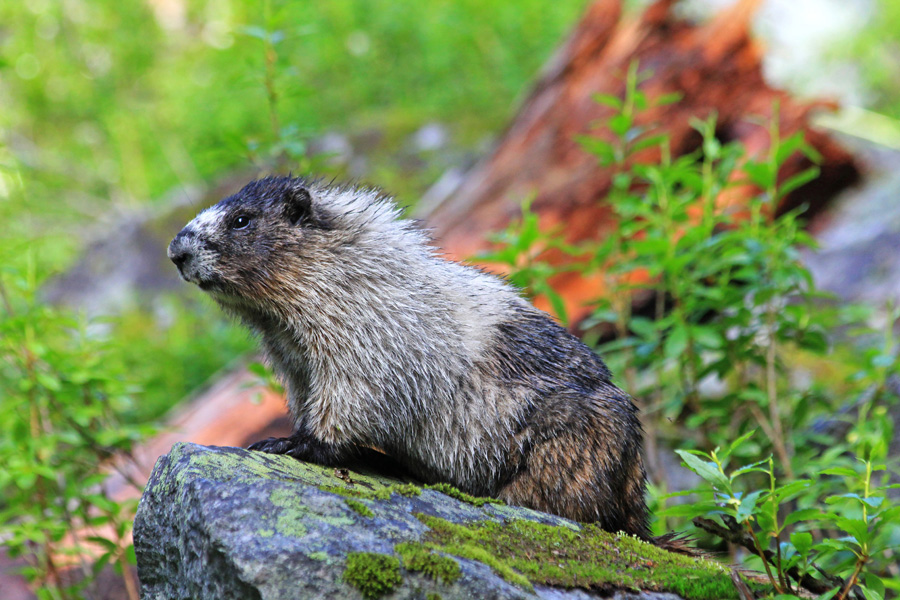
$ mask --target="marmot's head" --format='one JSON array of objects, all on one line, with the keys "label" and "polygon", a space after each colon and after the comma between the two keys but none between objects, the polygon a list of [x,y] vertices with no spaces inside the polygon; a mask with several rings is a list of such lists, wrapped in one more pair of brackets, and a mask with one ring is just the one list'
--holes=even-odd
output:
[{"label": "marmot's head", "polygon": [[357,269],[371,257],[376,248],[394,247],[400,250],[423,239],[420,233],[403,221],[397,221],[398,211],[392,202],[374,190],[349,187],[330,187],[300,178],[270,177],[247,184],[242,190],[200,213],[179,232],[168,247],[168,256],[176,265],[183,279],[196,284],[220,301],[227,303],[276,304],[310,284],[328,284],[324,273]]},{"label": "marmot's head", "polygon": [[330,220],[313,199],[314,190],[304,179],[281,177],[253,181],[236,194],[201,212],[178,233],[168,247],[168,256],[176,265],[182,278],[217,296],[255,297],[263,300],[285,274],[288,260],[293,264],[318,246],[331,227]]}]

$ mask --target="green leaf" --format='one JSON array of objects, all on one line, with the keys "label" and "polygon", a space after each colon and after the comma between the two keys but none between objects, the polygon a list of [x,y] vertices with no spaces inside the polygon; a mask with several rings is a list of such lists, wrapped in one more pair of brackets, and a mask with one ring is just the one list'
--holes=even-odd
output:
[{"label": "green leaf", "polygon": [[641,317],[633,317],[629,324],[630,329],[639,336],[645,339],[652,339],[658,337],[659,333],[657,330],[657,323],[653,320]]},{"label": "green leaf", "polygon": [[784,520],[784,525],[787,526],[801,521],[816,520],[822,517],[823,513],[819,509],[811,508],[796,510],[789,513]]},{"label": "green leaf", "polygon": [[60,380],[56,377],[47,373],[39,372],[35,376],[39,384],[45,388],[52,391],[57,392],[61,389],[61,385]]},{"label": "green leaf", "polygon": [[629,153],[633,154],[641,150],[651,147],[661,146],[668,140],[668,136],[664,134],[660,134],[658,135],[652,135],[640,138],[632,143],[629,147]]},{"label": "green leaf", "polygon": [[775,163],[780,167],[793,154],[805,145],[804,133],[802,130],[796,132],[787,138],[781,140],[775,153]]},{"label": "green leaf", "polygon": [[612,144],[598,138],[592,138],[581,136],[577,139],[581,146],[588,152],[595,155],[600,159],[602,164],[611,164],[616,162],[616,151]]},{"label": "green leaf", "polygon": [[664,352],[667,357],[672,358],[678,357],[686,350],[688,341],[688,332],[686,328],[679,324],[672,329],[666,339],[664,347]]},{"label": "green leaf", "polygon": [[714,137],[709,137],[703,141],[703,148],[704,154],[708,159],[713,160],[717,159],[720,156],[722,147],[720,142]]},{"label": "green leaf", "polygon": [[737,477],[752,472],[770,474],[769,468],[759,467],[768,462],[768,458],[755,463],[741,467],[732,472],[730,479],[733,482]]},{"label": "green leaf", "polygon": [[886,592],[886,587],[884,582],[876,573],[866,572],[862,576],[865,582],[865,586],[862,586],[867,598],[870,598],[869,593],[876,594],[870,597],[878,600],[882,600]]},{"label": "green leaf", "polygon": [[877,513],[877,516],[882,519],[883,522],[888,523],[900,520],[900,504],[884,509]]},{"label": "green leaf", "polygon": [[870,507],[874,509],[878,509],[884,502],[886,498],[879,496],[871,496],[862,498],[860,500]]},{"label": "green leaf", "polygon": [[15,476],[16,484],[20,489],[25,490],[30,490],[34,485],[37,479],[37,475],[33,472],[22,472]]},{"label": "green leaf", "polygon": [[595,102],[607,106],[616,110],[620,110],[623,106],[623,101],[619,97],[609,94],[599,93],[595,93],[592,97]]},{"label": "green leaf", "polygon": [[705,348],[712,349],[719,349],[724,345],[724,341],[723,333],[713,327],[696,325],[691,327],[691,333],[694,339],[697,343]]},{"label": "green leaf", "polygon": [[812,546],[813,539],[811,534],[807,532],[793,532],[790,536],[791,542],[799,554],[804,557],[808,556],[810,550]]},{"label": "green leaf", "polygon": [[653,106],[663,106],[671,104],[678,102],[682,98],[683,94],[679,92],[673,92],[660,95],[653,100]]},{"label": "green leaf", "polygon": [[869,533],[867,524],[861,520],[842,517],[836,517],[833,521],[836,526],[850,534],[857,542],[862,543],[868,540]]},{"label": "green leaf", "polygon": [[735,440],[728,446],[727,453],[729,456],[733,453],[735,449],[739,447],[756,433],[757,429],[754,428],[739,437]]},{"label": "green leaf", "polygon": [[667,507],[657,514],[669,517],[681,517],[692,518],[696,516],[706,515],[720,511],[720,507],[714,501],[698,501],[689,503],[675,505]]},{"label": "green leaf", "polygon": [[118,548],[116,544],[112,541],[106,538],[98,536],[88,536],[86,539],[99,545],[104,547],[108,552],[115,552]]},{"label": "green leaf", "polygon": [[822,548],[838,551],[851,551],[855,545],[855,538],[844,538],[836,539],[828,538],[821,540],[814,545],[815,552],[821,552]]},{"label": "green leaf", "polygon": [[687,466],[705,480],[711,484],[717,489],[722,492],[731,493],[731,486],[727,477],[715,463],[705,461],[687,451],[681,450],[674,451],[683,459]]},{"label": "green leaf", "polygon": [[806,479],[791,482],[774,490],[772,496],[780,503],[788,499],[798,493],[809,488],[812,483],[812,480]]},{"label": "green leaf", "polygon": [[753,492],[742,496],[740,503],[737,509],[735,517],[739,523],[744,523],[749,520],[755,511],[758,498],[766,491],[764,490],[757,490]]},{"label": "green leaf", "polygon": [[884,368],[893,366],[897,358],[889,354],[880,354],[871,359],[871,364],[876,367]]},{"label": "green leaf", "polygon": [[832,467],[819,471],[820,475],[837,475],[847,477],[857,477],[857,472],[849,468],[845,467]]},{"label": "green leaf", "polygon": [[868,586],[857,583],[858,587],[862,590],[866,600],[884,600],[884,595],[883,590],[880,594],[877,590],[869,588]]},{"label": "green leaf", "polygon": [[633,122],[631,117],[623,113],[618,113],[610,118],[608,122],[608,127],[617,137],[621,138],[625,137],[625,134],[631,129]]},{"label": "green leaf", "polygon": [[113,554],[109,552],[105,552],[99,557],[95,560],[91,568],[94,577],[98,577],[106,566],[108,565]]},{"label": "green leaf", "polygon": [[772,171],[767,163],[748,161],[743,167],[744,172],[747,174],[751,182],[760,188],[765,189],[773,183],[774,179]]},{"label": "green leaf", "polygon": [[820,169],[817,167],[811,167],[792,176],[779,186],[778,191],[778,197],[781,198],[789,194],[796,189],[807,183],[816,179],[820,173]]}]

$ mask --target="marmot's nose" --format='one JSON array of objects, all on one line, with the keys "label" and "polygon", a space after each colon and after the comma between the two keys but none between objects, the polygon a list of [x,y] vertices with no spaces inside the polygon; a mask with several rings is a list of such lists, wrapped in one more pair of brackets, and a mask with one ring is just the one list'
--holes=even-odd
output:
[{"label": "marmot's nose", "polygon": [[174,254],[170,252],[169,257],[176,266],[181,270],[185,263],[189,257],[189,253],[185,252],[181,252]]},{"label": "marmot's nose", "polygon": [[174,238],[168,247],[167,252],[168,256],[180,271],[182,271],[184,266],[192,256],[191,252],[185,241],[186,236],[183,230]]}]

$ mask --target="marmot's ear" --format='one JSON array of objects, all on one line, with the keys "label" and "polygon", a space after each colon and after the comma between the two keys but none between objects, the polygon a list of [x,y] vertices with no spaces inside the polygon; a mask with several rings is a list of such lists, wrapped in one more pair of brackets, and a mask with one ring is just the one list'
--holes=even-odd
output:
[{"label": "marmot's ear", "polygon": [[285,216],[292,225],[317,228],[327,228],[327,223],[324,217],[314,204],[308,189],[298,187],[289,190],[286,195],[284,200],[285,204]]}]

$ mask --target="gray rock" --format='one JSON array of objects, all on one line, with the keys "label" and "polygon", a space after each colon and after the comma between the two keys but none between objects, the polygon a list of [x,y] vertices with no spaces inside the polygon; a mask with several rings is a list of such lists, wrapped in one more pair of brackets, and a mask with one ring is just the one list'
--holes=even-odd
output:
[{"label": "gray rock", "polygon": [[64,272],[47,281],[41,291],[42,299],[52,304],[85,311],[88,316],[113,315],[135,307],[158,309],[156,301],[163,293],[194,293],[181,281],[166,254],[168,243],[186,222],[201,210],[240,188],[252,176],[246,172],[240,172],[224,178],[215,185],[208,187],[181,187],[159,202],[157,208],[123,213],[98,226],[87,235],[85,248],[78,259]]},{"label": "gray rock", "polygon": [[326,163],[331,166],[336,166],[343,165],[349,162],[353,155],[353,148],[349,138],[345,135],[335,132],[328,132],[316,140],[311,143],[310,148],[313,155],[323,154],[327,156]]},{"label": "gray rock", "polygon": [[[351,551],[396,556],[398,543],[428,541],[431,530],[422,514],[458,524],[532,522],[581,532],[579,524],[524,508],[487,503],[481,506],[413,485],[398,489],[402,482],[370,473],[350,471],[345,473],[283,457],[232,448],[178,444],[158,461],[140,503],[133,532],[143,600],[176,598],[215,599],[361,598],[363,593],[343,580]],[[614,598],[670,600],[679,597],[661,592],[646,593],[608,585],[568,589],[533,580],[534,587],[508,582],[485,563],[448,553],[432,544],[427,552],[459,567],[459,577],[451,582],[435,580],[421,572],[400,568],[400,583],[386,598],[423,598],[436,593],[442,598]],[[727,580],[727,570],[705,561],[695,561],[702,567]],[[666,561],[641,559],[640,569]],[[628,538],[630,544],[662,551]],[[609,535],[615,544],[624,540]]]},{"label": "gray rock", "polygon": [[859,190],[852,190],[843,195],[817,223],[816,237],[821,246],[818,251],[805,253],[804,259],[813,276],[818,288],[835,294],[843,301],[862,302],[880,309],[887,302],[900,298],[900,204],[897,200],[900,189],[900,153],[892,153],[890,170],[872,177],[867,186]]},{"label": "gray rock", "polygon": [[428,123],[416,131],[413,135],[412,140],[414,148],[420,152],[434,151],[440,149],[446,145],[449,139],[448,133],[445,127],[437,123]]}]

